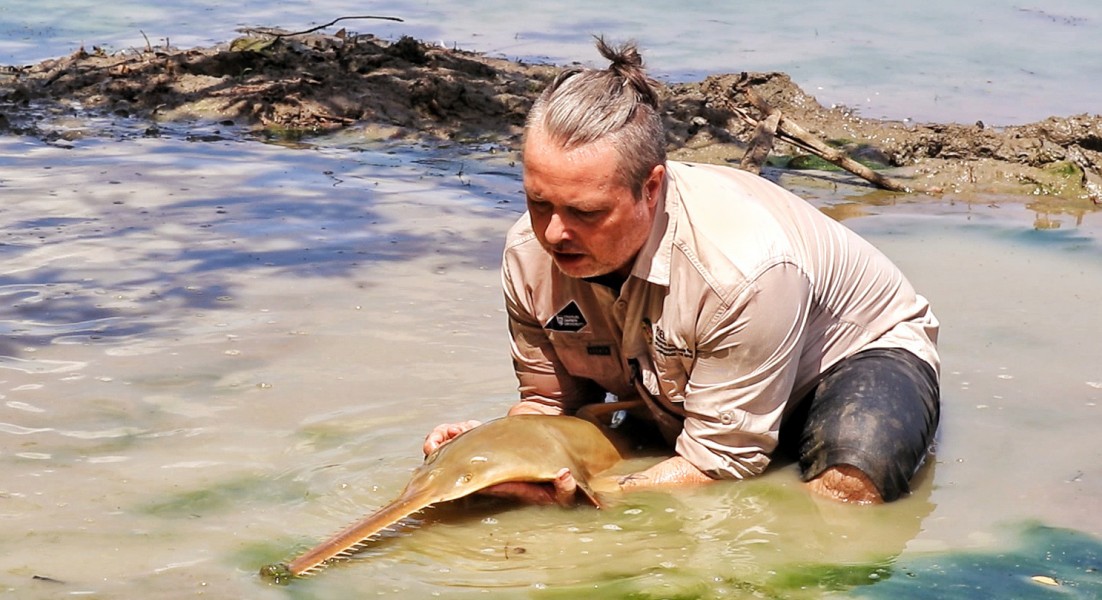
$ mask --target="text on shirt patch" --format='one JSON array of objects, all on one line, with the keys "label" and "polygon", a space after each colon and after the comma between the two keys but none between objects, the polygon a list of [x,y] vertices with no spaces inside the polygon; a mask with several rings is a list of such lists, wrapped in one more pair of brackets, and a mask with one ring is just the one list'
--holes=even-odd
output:
[{"label": "text on shirt patch", "polygon": [[572,300],[556,314],[544,325],[544,329],[555,331],[570,332],[578,332],[587,325],[587,321],[576,303]]}]

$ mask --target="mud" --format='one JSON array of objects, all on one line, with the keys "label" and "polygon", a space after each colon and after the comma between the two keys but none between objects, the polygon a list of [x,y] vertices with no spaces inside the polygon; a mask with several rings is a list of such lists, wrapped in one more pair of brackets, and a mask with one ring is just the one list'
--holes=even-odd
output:
[{"label": "mud", "polygon": [[[537,94],[561,67],[508,61],[461,50],[426,45],[408,37],[390,44],[369,34],[339,33],[283,36],[266,29],[211,48],[182,49],[150,46],[109,53],[95,47],[33,65],[0,67],[0,131],[54,140],[98,134],[75,122],[92,115],[149,123],[144,135],[160,135],[164,123],[187,126],[210,122],[246,127],[263,136],[298,139],[356,127],[369,141],[420,139],[466,143],[491,142],[516,150],[526,113]],[[1055,116],[1032,124],[995,128],[982,124],[924,124],[866,119],[845,107],[824,107],[783,73],[735,73],[712,76],[698,82],[661,84],[672,158],[710,162],[739,162],[754,132],[737,111],[754,112],[742,91],[749,86],[791,120],[854,157],[897,178],[954,194],[1020,196],[1048,211],[1083,213],[1099,209],[1102,193],[1102,115]],[[830,165],[778,141],[768,164],[777,169],[825,169]]]}]

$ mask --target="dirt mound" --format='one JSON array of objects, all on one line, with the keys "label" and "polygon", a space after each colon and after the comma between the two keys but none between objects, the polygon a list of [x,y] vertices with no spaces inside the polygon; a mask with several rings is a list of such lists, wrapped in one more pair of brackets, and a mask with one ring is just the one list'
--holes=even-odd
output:
[{"label": "dirt mound", "polygon": [[263,36],[240,38],[229,44],[212,48],[177,50],[147,48],[116,53],[78,51],[71,56],[26,67],[7,69],[7,81],[0,83],[0,98],[6,112],[19,113],[19,107],[59,105],[154,120],[208,119],[239,121],[286,134],[307,135],[359,123],[373,123],[444,138],[509,136],[520,127],[534,90],[554,72],[551,67],[522,68],[469,53],[428,47],[407,38],[391,45],[367,36],[340,36],[310,35],[292,38]]},{"label": "dirt mound", "polygon": [[[294,34],[265,29],[216,47],[182,50],[150,46],[111,54],[95,49],[25,67],[5,67],[0,70],[0,131],[49,137],[48,119],[67,114],[106,114],[158,122],[231,121],[277,136],[301,137],[354,126],[376,139],[414,137],[465,142],[493,141],[515,147],[529,106],[559,67],[512,62],[463,51],[426,45],[407,37],[390,44],[367,34]],[[663,86],[671,153],[678,158],[717,162],[738,162],[754,132],[744,115],[756,113],[744,92],[748,86],[787,118],[867,164],[929,187],[958,192],[1028,194],[1048,197],[1071,210],[1092,210],[1102,197],[1102,117],[1085,115],[1051,119],[1025,126],[993,128],[977,124],[913,124],[865,119],[845,108],[825,108],[782,73],[743,73],[709,77],[699,82]],[[777,144],[769,163],[780,168],[829,168],[792,145]]]}]

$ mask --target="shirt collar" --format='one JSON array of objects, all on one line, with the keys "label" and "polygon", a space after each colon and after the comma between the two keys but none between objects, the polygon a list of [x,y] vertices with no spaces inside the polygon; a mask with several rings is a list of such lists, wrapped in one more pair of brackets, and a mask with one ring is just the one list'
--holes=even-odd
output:
[{"label": "shirt collar", "polygon": [[677,217],[680,212],[681,200],[676,184],[671,174],[670,163],[667,163],[665,194],[657,200],[655,215],[650,234],[636,258],[631,275],[657,285],[669,286],[670,278],[672,255],[676,231]]}]

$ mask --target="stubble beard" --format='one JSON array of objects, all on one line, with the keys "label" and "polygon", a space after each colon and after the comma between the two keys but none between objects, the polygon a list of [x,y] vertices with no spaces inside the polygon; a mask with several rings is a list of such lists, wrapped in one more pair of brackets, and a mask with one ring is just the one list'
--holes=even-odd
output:
[{"label": "stubble beard", "polygon": [[566,255],[579,257],[576,262],[568,260],[560,260],[558,253],[565,249],[545,246],[544,250],[550,255],[557,268],[565,275],[572,278],[582,279],[596,277],[610,274],[633,262],[638,251],[632,252],[621,246],[616,249],[617,256],[622,255],[626,257],[617,264],[599,260],[595,258],[588,252]]}]

